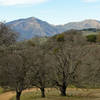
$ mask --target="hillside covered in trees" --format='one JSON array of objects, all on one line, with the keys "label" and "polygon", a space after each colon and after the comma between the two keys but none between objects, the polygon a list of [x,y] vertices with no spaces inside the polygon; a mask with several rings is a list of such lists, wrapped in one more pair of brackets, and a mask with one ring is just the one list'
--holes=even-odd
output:
[{"label": "hillside covered in trees", "polygon": [[46,97],[46,96],[45,92],[46,88],[57,88],[59,91],[61,96],[66,96],[67,94],[67,89],[69,85],[72,85],[79,88],[100,88],[100,47],[99,40],[100,36],[98,35],[96,36],[95,41],[90,38],[92,36],[86,36],[82,35],[82,31],[72,30],[70,30],[54,36],[46,38],[42,38],[42,40],[38,37],[31,39],[32,40],[20,41],[21,42],[16,41],[18,37],[14,31],[4,24],[0,24],[0,86],[4,88],[9,88],[15,91],[16,91],[16,100],[20,100],[20,97],[23,91],[27,89],[35,87],[35,88],[39,88],[41,92],[41,97]]}]

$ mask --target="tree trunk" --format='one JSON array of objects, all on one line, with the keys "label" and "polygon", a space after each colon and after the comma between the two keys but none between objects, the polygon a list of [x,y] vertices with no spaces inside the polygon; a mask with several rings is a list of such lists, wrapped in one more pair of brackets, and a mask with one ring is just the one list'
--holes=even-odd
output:
[{"label": "tree trunk", "polygon": [[44,98],[45,98],[45,89],[44,88],[40,88],[41,92],[41,97]]},{"label": "tree trunk", "polygon": [[62,87],[60,87],[61,96],[66,96],[66,89],[67,87],[64,83]]},{"label": "tree trunk", "polygon": [[20,100],[21,92],[16,92],[16,100]]}]

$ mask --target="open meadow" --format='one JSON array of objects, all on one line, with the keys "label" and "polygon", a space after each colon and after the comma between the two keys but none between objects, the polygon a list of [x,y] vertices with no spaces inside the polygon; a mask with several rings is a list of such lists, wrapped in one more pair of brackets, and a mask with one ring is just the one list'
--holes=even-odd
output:
[{"label": "open meadow", "polygon": [[[66,97],[62,97],[58,95],[60,94],[58,90],[54,89],[46,89],[46,98],[41,98],[41,94],[39,89],[34,89],[26,90],[22,93],[21,100],[100,100],[100,89],[80,89],[72,88],[68,88],[67,90],[68,92]],[[7,92],[0,95],[0,100],[15,100],[15,92]]]}]

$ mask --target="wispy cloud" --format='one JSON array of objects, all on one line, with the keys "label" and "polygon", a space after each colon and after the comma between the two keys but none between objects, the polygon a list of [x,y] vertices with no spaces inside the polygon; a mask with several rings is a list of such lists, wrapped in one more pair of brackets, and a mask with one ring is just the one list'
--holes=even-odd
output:
[{"label": "wispy cloud", "polygon": [[22,5],[29,5],[41,3],[48,1],[49,0],[0,0],[0,5],[7,6]]},{"label": "wispy cloud", "polygon": [[92,2],[96,2],[100,1],[100,0],[83,0],[83,2],[92,3]]}]

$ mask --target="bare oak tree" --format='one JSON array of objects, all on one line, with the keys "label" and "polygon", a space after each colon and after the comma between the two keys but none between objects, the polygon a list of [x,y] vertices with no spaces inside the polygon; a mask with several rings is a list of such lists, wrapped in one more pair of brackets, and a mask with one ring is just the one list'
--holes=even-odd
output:
[{"label": "bare oak tree", "polygon": [[50,78],[50,74],[51,70],[49,67],[49,59],[47,55],[47,52],[45,46],[41,45],[39,45],[35,48],[35,52],[30,55],[31,59],[30,60],[31,67],[30,71],[29,75],[30,73],[29,78],[30,84],[33,86],[35,86],[41,90],[41,97],[45,97],[45,88],[49,87],[50,85],[50,80],[51,82]]},{"label": "bare oak tree", "polygon": [[1,78],[0,83],[0,85],[3,87],[10,88],[16,91],[16,100],[20,100],[20,97],[23,90],[27,88],[29,84],[28,85],[27,79],[27,75],[29,68],[29,64],[27,62],[26,55],[23,54],[25,54],[23,50],[22,51],[18,51],[14,49],[12,52],[12,49],[8,49],[8,50],[6,49],[2,57],[2,59],[0,59],[0,80]]},{"label": "bare oak tree", "polygon": [[62,34],[58,35],[52,38],[54,39],[49,41],[51,46],[51,51],[53,51],[52,54],[52,60],[54,68],[53,72],[55,76],[53,80],[58,88],[59,88],[60,91],[62,96],[66,96],[66,87],[67,89],[68,85],[74,83],[72,82],[76,80],[76,78],[77,74],[76,74],[81,63],[84,56],[88,53],[88,49],[87,48],[85,39],[79,31],[72,30],[67,32],[66,32]]}]

